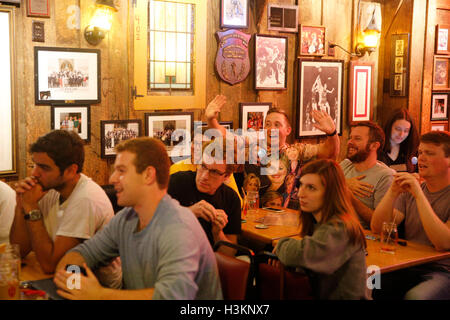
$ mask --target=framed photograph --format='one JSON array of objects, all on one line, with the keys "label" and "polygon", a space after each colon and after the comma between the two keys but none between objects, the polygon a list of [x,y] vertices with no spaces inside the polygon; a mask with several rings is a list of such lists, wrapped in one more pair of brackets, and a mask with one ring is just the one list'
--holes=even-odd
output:
[{"label": "framed photograph", "polygon": [[[194,132],[199,128],[201,128],[202,134],[208,129],[208,126],[206,122],[194,121]],[[233,122],[231,121],[222,121],[218,123],[226,128],[226,130],[229,131],[233,129]]]},{"label": "framed photograph", "polygon": [[223,28],[244,29],[248,28],[249,4],[249,0],[221,0],[221,20],[220,27]]},{"label": "framed photograph", "polygon": [[267,11],[268,17],[268,30],[271,30],[283,32],[289,32],[298,33],[298,6],[294,5],[288,5],[276,4],[268,3],[268,7]]},{"label": "framed photograph", "polygon": [[361,62],[358,60],[350,60],[349,85],[349,103],[350,107],[349,114],[349,123],[353,124],[359,121],[367,121],[373,119],[373,110],[372,101],[374,77],[374,62]]},{"label": "framed photograph", "polygon": [[409,33],[403,34],[395,34],[391,35],[390,74],[390,87],[389,91],[391,96],[406,96],[408,91],[408,83],[409,69],[408,65],[409,55]]},{"label": "framed photograph", "polygon": [[344,60],[325,60],[299,59],[299,88],[297,112],[297,126],[296,134],[297,138],[309,136],[316,136],[325,135],[325,133],[319,130],[314,127],[314,120],[311,115],[311,110],[319,110],[327,112],[335,122],[338,134],[342,133],[342,114],[343,92],[343,76]]},{"label": "framed photograph", "polygon": [[281,36],[261,35],[257,34],[255,37],[255,90],[283,90],[287,89],[287,67],[288,45],[288,38]]},{"label": "framed photograph", "polygon": [[116,145],[125,140],[132,139],[138,137],[142,135],[142,121],[138,119],[131,119],[127,120],[108,120],[100,121],[101,126],[101,158],[111,158],[115,157],[116,153],[114,149]]},{"label": "framed photograph", "polygon": [[326,28],[322,26],[312,26],[300,25],[300,55],[313,56],[325,56],[325,50],[326,42],[325,38]]},{"label": "framed photograph", "polygon": [[449,75],[450,56],[435,56],[434,59],[434,63],[433,86],[433,90],[450,90]]},{"label": "framed photograph", "polygon": [[436,120],[447,120],[448,118],[448,102],[449,94],[447,93],[434,93],[432,94],[431,115],[431,121]]},{"label": "framed photograph", "polygon": [[88,142],[90,141],[90,106],[88,105],[69,106],[63,105],[52,105],[51,110],[51,129],[56,130],[60,129],[62,130],[73,131],[79,134],[80,138]]},{"label": "framed photograph", "polygon": [[448,121],[434,121],[436,122],[431,122],[431,131],[449,131],[449,125]]},{"label": "framed photograph", "polygon": [[28,17],[50,18],[50,11],[49,0],[26,0],[27,14]]},{"label": "framed photograph", "polygon": [[101,75],[100,64],[100,50],[94,49],[64,48],[44,47],[34,47],[35,71],[35,104],[90,104],[99,103],[101,99],[100,80]]},{"label": "framed photograph", "polygon": [[151,113],[145,113],[145,135],[151,137],[156,138],[162,141],[166,147],[169,155],[174,163],[174,159],[191,156],[191,151],[190,144],[194,121],[193,122],[194,112],[153,112]]},{"label": "framed photograph", "polygon": [[437,25],[436,27],[436,31],[435,50],[436,54],[450,54],[449,35],[450,25]]},{"label": "framed photograph", "polygon": [[268,102],[258,103],[251,102],[247,103],[239,103],[240,109],[240,126],[243,133],[245,133],[252,129],[257,132],[263,130],[265,118],[269,109],[272,107],[272,103]]}]

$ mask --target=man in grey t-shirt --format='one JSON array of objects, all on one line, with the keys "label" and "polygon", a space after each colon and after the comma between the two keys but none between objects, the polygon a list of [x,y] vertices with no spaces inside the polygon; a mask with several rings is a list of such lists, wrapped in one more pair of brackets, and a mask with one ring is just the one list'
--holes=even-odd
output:
[{"label": "man in grey t-shirt", "polygon": [[[117,155],[110,180],[117,192],[117,201],[120,206],[127,207],[117,214],[104,229],[91,239],[80,245],[64,256],[58,265],[54,281],[59,288],[58,294],[67,299],[148,299],[222,299],[222,294],[215,256],[203,230],[198,221],[188,208],[183,207],[167,194],[170,162],[164,145],[158,140],[150,138],[139,138],[125,141],[116,146]],[[123,290],[115,290],[102,287],[90,270],[118,255],[122,258]],[[72,273],[67,273],[63,268],[68,264],[83,265],[87,271],[87,277],[79,275],[79,288],[71,289],[70,281],[73,277]]]},{"label": "man in grey t-shirt", "polygon": [[373,211],[389,188],[392,182],[394,171],[382,163],[377,161],[377,153],[378,149],[383,147],[385,138],[383,130],[375,123],[368,121],[359,123],[351,127],[350,135],[348,140],[347,159],[343,160],[340,164],[346,178],[348,186],[352,192],[352,202],[358,215],[363,228],[369,229],[371,218]]}]

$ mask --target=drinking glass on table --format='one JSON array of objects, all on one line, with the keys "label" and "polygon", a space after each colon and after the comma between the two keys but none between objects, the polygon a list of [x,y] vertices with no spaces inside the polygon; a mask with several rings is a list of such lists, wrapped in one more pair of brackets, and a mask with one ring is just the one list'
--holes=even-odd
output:
[{"label": "drinking glass on table", "polygon": [[257,191],[247,191],[245,202],[247,206],[247,214],[251,215],[256,213],[259,207],[259,195]]},{"label": "drinking glass on table", "polygon": [[381,251],[393,254],[395,253],[398,239],[397,225],[393,222],[383,222],[380,240],[381,242]]},{"label": "drinking glass on table", "polygon": [[9,252],[0,253],[0,300],[18,300],[20,296],[19,285],[19,279],[20,257],[19,259]]}]

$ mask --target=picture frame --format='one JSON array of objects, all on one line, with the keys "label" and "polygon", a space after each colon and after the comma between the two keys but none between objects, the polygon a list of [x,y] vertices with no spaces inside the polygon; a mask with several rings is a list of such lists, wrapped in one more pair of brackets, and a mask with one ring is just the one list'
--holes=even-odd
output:
[{"label": "picture frame", "polygon": [[320,26],[300,25],[299,50],[299,55],[304,56],[324,56],[326,53],[326,27]]},{"label": "picture frame", "polygon": [[390,96],[395,97],[402,97],[408,95],[409,59],[410,37],[409,33],[405,33],[403,34],[395,34],[391,35],[390,74],[389,92]]},{"label": "picture frame", "polygon": [[283,32],[298,33],[298,5],[288,5],[268,3],[267,15],[267,19],[268,25],[267,29],[275,31]]},{"label": "picture frame", "polygon": [[49,0],[26,0],[27,16],[29,17],[50,18],[50,11]]},{"label": "picture frame", "polygon": [[79,134],[80,138],[86,142],[90,142],[90,129],[91,125],[90,114],[90,105],[51,105],[51,130],[62,130],[73,131]]},{"label": "picture frame", "polygon": [[256,34],[255,37],[255,90],[287,90],[288,43],[288,38],[284,36],[279,36]]},{"label": "picture frame", "polygon": [[101,102],[101,85],[100,50],[96,49],[64,48],[50,47],[34,47],[35,74],[35,104],[94,104]]},{"label": "picture frame", "polygon": [[263,130],[265,118],[269,109],[273,106],[271,102],[258,102],[260,103],[252,102],[243,102],[239,104],[239,119],[240,127],[244,134],[251,132],[248,130],[252,129],[256,132]]},{"label": "picture frame", "polygon": [[432,121],[437,120],[448,120],[448,107],[449,93],[443,92],[439,93],[433,93],[432,95],[431,112],[430,111],[431,116],[430,120]]},{"label": "picture frame", "polygon": [[221,0],[221,11],[220,28],[247,29],[249,24],[249,0]]},{"label": "picture frame", "polygon": [[314,122],[311,116],[311,111],[315,109],[325,111],[330,114],[336,125],[337,134],[342,134],[342,112],[343,96],[344,64],[344,60],[317,60],[309,58],[300,58],[299,61],[298,88],[296,136],[298,138],[313,136],[322,136],[326,133],[319,130],[314,127]]},{"label": "picture frame", "polygon": [[373,94],[374,72],[375,66],[373,62],[361,62],[357,60],[350,61],[349,82],[349,100],[348,98],[349,106],[349,124],[352,125],[359,121],[368,121],[373,119],[373,109],[372,102]]},{"label": "picture frame", "polygon": [[117,155],[114,149],[116,145],[122,141],[142,136],[142,120],[138,119],[128,119],[124,120],[100,120],[101,140],[101,158],[113,158]]},{"label": "picture frame", "polygon": [[191,155],[191,150],[190,145],[192,133],[194,125],[194,112],[152,112],[150,113],[145,113],[145,135],[151,137],[161,140],[166,147],[168,153],[174,163],[180,159],[188,157]]},{"label": "picture frame", "polygon": [[435,122],[431,122],[431,131],[449,131],[449,125],[448,121],[433,121]]},{"label": "picture frame", "polygon": [[[204,134],[208,127],[207,122],[194,121],[194,132],[200,127],[202,131],[202,134]],[[220,121],[219,124],[225,127],[226,130],[229,131],[233,130],[233,121]]]},{"label": "picture frame", "polygon": [[450,25],[437,24],[436,29],[435,51],[436,54],[446,54],[446,55],[450,54],[449,34],[450,32]]},{"label": "picture frame", "polygon": [[450,56],[434,56],[433,79],[433,90],[450,90],[449,72],[450,64]]}]

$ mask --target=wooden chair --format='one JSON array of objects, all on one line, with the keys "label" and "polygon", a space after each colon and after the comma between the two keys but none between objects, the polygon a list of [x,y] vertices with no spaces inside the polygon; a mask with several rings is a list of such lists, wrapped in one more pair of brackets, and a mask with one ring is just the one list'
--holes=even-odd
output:
[{"label": "wooden chair", "polygon": [[[247,288],[252,285],[253,277],[253,259],[254,253],[249,249],[239,245],[224,241],[219,241],[214,245],[214,249],[218,266],[224,300],[242,300],[246,299],[247,293]],[[250,263],[241,260],[234,257],[228,256],[217,251],[222,246],[226,246],[238,250],[238,254],[242,254],[249,257]]]}]

